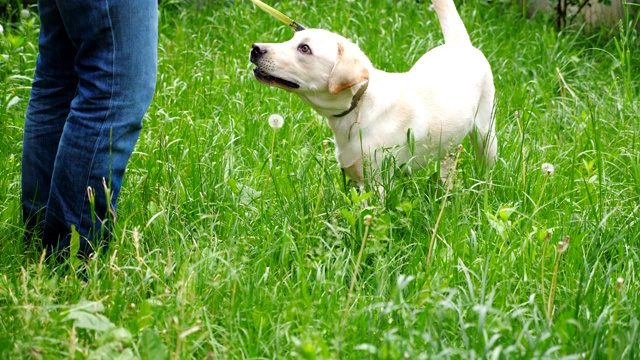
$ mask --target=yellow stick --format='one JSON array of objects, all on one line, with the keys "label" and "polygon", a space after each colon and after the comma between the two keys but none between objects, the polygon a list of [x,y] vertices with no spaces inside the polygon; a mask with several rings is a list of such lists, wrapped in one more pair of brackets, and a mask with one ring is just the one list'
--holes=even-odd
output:
[{"label": "yellow stick", "polygon": [[305,30],[305,27],[297,23],[287,16],[275,9],[270,6],[259,0],[251,0],[252,2],[266,12],[287,25],[291,27],[296,31]]}]

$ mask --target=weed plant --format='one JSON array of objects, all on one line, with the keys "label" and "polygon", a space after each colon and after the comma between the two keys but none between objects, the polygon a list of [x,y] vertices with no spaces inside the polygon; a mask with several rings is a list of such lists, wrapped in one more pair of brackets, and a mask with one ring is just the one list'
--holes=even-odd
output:
[{"label": "weed plant", "polygon": [[[432,180],[435,166],[406,176],[384,177],[385,199],[369,188],[360,193],[345,185],[334,157],[330,130],[308,106],[284,91],[263,86],[253,79],[248,53],[253,42],[285,41],[292,31],[246,1],[212,1],[188,5],[163,1],[160,13],[159,66],[156,94],[125,178],[114,237],[108,252],[88,262],[80,277],[74,270],[56,271],[44,262],[36,245],[23,244],[20,214],[20,158],[23,120],[37,53],[38,18],[34,16],[4,27],[0,45],[0,358],[18,358],[177,358],[512,359],[547,358],[631,359],[640,357],[640,93],[640,42],[629,18],[618,29],[587,33],[576,27],[557,32],[546,19],[525,20],[505,3],[467,2],[460,9],[472,39],[492,63],[497,92],[496,114],[500,157],[491,175],[481,171],[465,140],[450,193]],[[427,50],[443,42],[436,16],[423,1],[290,1],[275,4],[279,9],[306,26],[330,29],[356,41],[377,67],[389,71],[405,71]],[[267,123],[270,114],[281,114],[285,124],[277,131]],[[427,267],[427,257],[432,237],[434,247]]]}]

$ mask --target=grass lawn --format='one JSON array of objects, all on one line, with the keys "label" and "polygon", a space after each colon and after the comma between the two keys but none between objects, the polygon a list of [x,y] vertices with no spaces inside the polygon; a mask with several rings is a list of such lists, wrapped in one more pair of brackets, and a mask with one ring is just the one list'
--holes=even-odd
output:
[{"label": "grass lawn", "polygon": [[[334,157],[331,132],[322,119],[292,94],[258,84],[247,57],[252,43],[285,41],[293,32],[246,1],[211,1],[198,8],[165,1],[161,7],[158,81],[156,94],[128,169],[120,199],[117,226],[109,252],[88,264],[86,284],[74,272],[55,273],[35,248],[24,250],[20,216],[20,160],[23,119],[37,52],[38,21],[35,15],[3,28],[0,45],[0,358],[136,358],[151,359],[176,358],[513,359],[545,358],[640,359],[640,38],[624,25],[616,32],[586,32],[574,27],[558,33],[548,19],[523,20],[518,11],[501,2],[470,1],[460,9],[474,44],[484,52],[493,68],[496,87],[499,159],[490,179],[476,164],[468,139],[464,144],[451,194],[431,179],[436,165],[408,176],[385,177],[386,199],[381,199],[369,188],[360,194],[346,187]],[[278,2],[277,8],[307,26],[333,30],[357,42],[378,68],[405,72],[425,51],[443,42],[436,16],[423,1],[291,1]],[[275,132],[266,121],[274,113],[283,115],[284,127]],[[542,169],[544,162],[554,165],[552,173]]]}]

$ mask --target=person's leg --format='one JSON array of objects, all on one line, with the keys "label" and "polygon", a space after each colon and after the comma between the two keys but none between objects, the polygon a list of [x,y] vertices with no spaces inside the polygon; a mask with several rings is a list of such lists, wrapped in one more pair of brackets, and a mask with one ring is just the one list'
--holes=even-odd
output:
[{"label": "person's leg", "polygon": [[22,159],[22,199],[23,219],[26,230],[25,237],[28,246],[41,235],[41,224],[44,218],[44,209],[48,201],[52,174],[59,141],[67,118],[69,114],[71,102],[75,94],[78,82],[78,78],[74,69],[74,62],[76,51],[67,34],[55,0],[39,0],[38,5],[41,22],[39,41],[39,53],[25,120]]},{"label": "person's leg", "polygon": [[[111,226],[109,213],[114,213],[126,166],[140,132],[143,116],[151,102],[155,86],[157,54],[157,0],[113,0],[67,1],[58,0],[58,4],[66,30],[77,52],[75,60],[75,70],[79,78],[76,95],[71,104],[71,109],[61,136],[55,161],[44,223],[43,241],[50,255],[59,254],[70,245],[70,229],[73,224],[81,236],[80,249],[82,255],[89,255],[96,249],[106,244]],[[93,212],[87,192],[88,187],[92,188],[95,198],[95,208]],[[110,199],[106,198],[103,180],[111,190]]]}]

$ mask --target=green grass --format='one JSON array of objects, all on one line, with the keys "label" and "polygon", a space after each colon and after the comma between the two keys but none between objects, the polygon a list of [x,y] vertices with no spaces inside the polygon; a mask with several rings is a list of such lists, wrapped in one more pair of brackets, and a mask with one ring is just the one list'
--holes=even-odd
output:
[{"label": "green grass", "polygon": [[[121,192],[116,233],[108,254],[90,263],[86,284],[76,276],[55,274],[34,249],[24,252],[20,215],[20,161],[22,124],[37,52],[37,19],[8,26],[0,37],[0,249],[0,357],[5,358],[288,358],[503,358],[550,358],[631,359],[640,357],[640,99],[640,40],[634,31],[586,33],[574,28],[559,33],[544,19],[523,20],[510,6],[470,2],[461,13],[474,43],[486,54],[493,68],[497,91],[497,117],[500,158],[492,174],[492,186],[476,164],[467,140],[461,155],[455,185],[445,205],[428,271],[426,261],[429,243],[445,194],[433,181],[430,169],[391,179],[386,200],[376,197],[345,190],[330,140],[326,152],[322,142],[332,136],[324,121],[294,96],[256,83],[247,56],[252,42],[284,41],[292,32],[246,1],[217,1],[196,10],[165,3],[161,11],[158,87]],[[427,50],[443,42],[435,14],[414,1],[366,2],[285,1],[276,7],[305,25],[333,30],[358,42],[377,67],[390,71],[405,71]],[[275,133],[266,122],[271,113],[283,114],[285,126]],[[570,246],[560,255],[556,245],[568,237]],[[540,169],[544,162],[556,166],[550,177]],[[347,299],[357,264],[357,277],[347,310]],[[366,232],[366,246],[360,263],[355,263]],[[554,287],[553,314],[548,314],[548,300]],[[364,215],[372,215],[372,227],[365,226]]]}]

